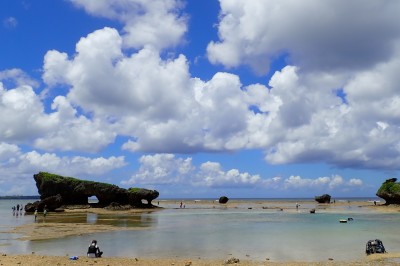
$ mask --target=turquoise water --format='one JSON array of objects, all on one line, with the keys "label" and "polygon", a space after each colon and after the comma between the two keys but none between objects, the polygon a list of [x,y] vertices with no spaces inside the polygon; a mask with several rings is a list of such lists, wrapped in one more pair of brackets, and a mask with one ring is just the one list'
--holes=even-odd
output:
[{"label": "turquoise water", "polygon": [[[193,204],[182,210],[172,205],[163,210],[141,214],[119,215],[117,226],[125,227],[134,226],[144,228],[140,230],[135,230],[100,233],[39,241],[25,241],[15,240],[19,236],[6,233],[0,233],[0,252],[13,253],[29,253],[59,255],[73,255],[84,256],[87,247],[92,239],[97,239],[105,256],[144,257],[224,258],[232,257],[264,260],[268,258],[272,261],[324,261],[331,257],[337,260],[359,259],[365,256],[365,244],[368,240],[377,238],[381,240],[388,252],[400,252],[400,214],[376,213],[367,208],[347,207],[333,211],[318,210],[316,214],[310,214],[306,208],[291,212],[258,208],[213,208],[205,209]],[[11,206],[17,202],[2,200],[0,204],[0,221],[3,229],[33,221],[33,215],[12,216]],[[73,222],[94,223],[105,223],[108,215],[82,214],[73,218]],[[353,221],[343,224],[337,221],[351,217]],[[288,205],[293,205],[293,201],[288,201]]]}]

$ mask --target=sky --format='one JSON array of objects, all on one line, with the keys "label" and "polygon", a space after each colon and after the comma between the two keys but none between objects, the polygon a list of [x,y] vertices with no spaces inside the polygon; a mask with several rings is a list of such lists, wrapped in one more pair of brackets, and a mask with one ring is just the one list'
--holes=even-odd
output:
[{"label": "sky", "polygon": [[233,198],[277,198],[312,197],[326,193],[334,197],[373,197],[380,186],[386,179],[400,176],[400,1],[272,0],[190,0],[1,0],[0,8],[0,195],[38,195],[33,175],[41,171],[88,180],[111,183],[124,188],[139,187],[158,190],[161,198],[216,198],[224,195]]}]

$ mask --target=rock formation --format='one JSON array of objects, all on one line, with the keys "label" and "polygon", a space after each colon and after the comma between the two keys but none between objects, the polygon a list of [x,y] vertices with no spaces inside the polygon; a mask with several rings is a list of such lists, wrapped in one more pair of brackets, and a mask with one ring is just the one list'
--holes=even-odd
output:
[{"label": "rock formation", "polygon": [[315,200],[319,203],[330,203],[331,197],[331,196],[327,194],[324,194],[320,196],[315,196]]},{"label": "rock formation", "polygon": [[391,179],[387,179],[381,186],[378,190],[376,194],[379,197],[385,200],[385,204],[387,205],[392,204],[400,204],[400,183],[395,181],[397,181],[396,177]]},{"label": "rock formation", "polygon": [[219,203],[224,204],[226,204],[229,200],[229,198],[225,196],[221,196],[219,199]]},{"label": "rock formation", "polygon": [[[34,178],[41,200],[34,203],[27,204],[24,209],[28,212],[33,212],[36,207],[39,211],[43,211],[45,204],[48,211],[53,211],[64,205],[88,205],[88,197],[96,196],[98,200],[97,207],[105,207],[112,204],[121,205],[130,205],[133,207],[146,208],[153,207],[151,201],[158,197],[159,193],[155,190],[151,190],[139,188],[131,188],[127,189],[121,188],[115,185],[104,183],[77,179],[70,177],[65,177],[58,175],[42,172],[34,175]],[[142,202],[143,200],[147,201],[147,204]]]}]

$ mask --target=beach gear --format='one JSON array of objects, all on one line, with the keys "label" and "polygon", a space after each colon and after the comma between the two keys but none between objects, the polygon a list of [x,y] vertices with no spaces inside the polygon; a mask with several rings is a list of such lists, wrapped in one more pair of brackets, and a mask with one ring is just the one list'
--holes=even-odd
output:
[{"label": "beach gear", "polygon": [[97,250],[96,244],[93,243],[89,246],[88,251],[87,253],[90,254],[96,254]]},{"label": "beach gear", "polygon": [[386,253],[386,251],[381,240],[377,239],[373,240],[369,240],[366,244],[366,254],[368,255],[376,253]]}]

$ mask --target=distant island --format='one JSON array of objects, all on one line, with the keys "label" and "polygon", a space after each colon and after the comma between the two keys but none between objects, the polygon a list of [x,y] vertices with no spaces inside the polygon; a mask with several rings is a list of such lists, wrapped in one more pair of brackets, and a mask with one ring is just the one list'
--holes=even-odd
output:
[{"label": "distant island", "polygon": [[7,196],[0,196],[0,199],[40,199],[40,196],[38,195],[34,196],[36,195],[25,196],[19,195],[11,195]]}]

